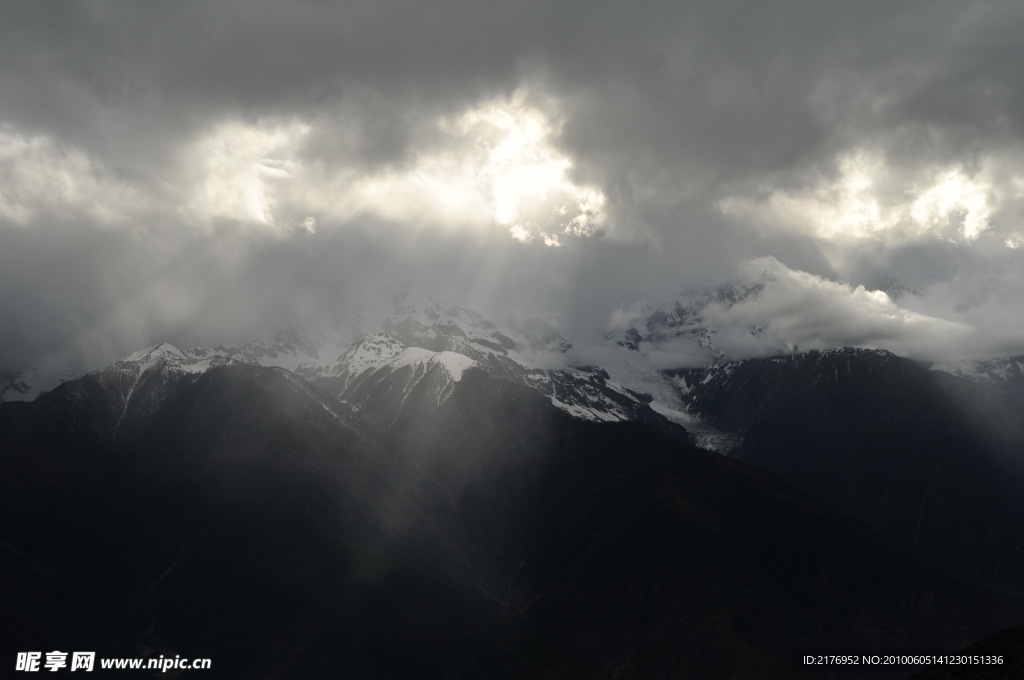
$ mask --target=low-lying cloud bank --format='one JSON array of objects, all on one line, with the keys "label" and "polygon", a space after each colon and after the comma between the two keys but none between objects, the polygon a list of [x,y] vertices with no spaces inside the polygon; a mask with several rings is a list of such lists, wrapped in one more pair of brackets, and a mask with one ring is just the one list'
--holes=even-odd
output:
[{"label": "low-lying cloud bank", "polygon": [[[920,293],[908,289],[895,280],[889,280],[888,291],[836,281],[790,268],[771,256],[743,262],[735,279],[716,289],[702,289],[655,309],[641,302],[623,306],[613,312],[607,328],[612,337],[625,338],[632,329],[639,340],[638,348],[652,368],[671,368],[701,365],[713,361],[741,359],[839,347],[882,349],[923,362],[1024,354],[1023,325],[1014,314],[996,313],[1011,301],[1006,299],[958,310],[961,288],[943,282]],[[1015,295],[1020,303],[1021,293],[1009,285],[1002,292]],[[991,281],[1002,278],[996,273]]]}]

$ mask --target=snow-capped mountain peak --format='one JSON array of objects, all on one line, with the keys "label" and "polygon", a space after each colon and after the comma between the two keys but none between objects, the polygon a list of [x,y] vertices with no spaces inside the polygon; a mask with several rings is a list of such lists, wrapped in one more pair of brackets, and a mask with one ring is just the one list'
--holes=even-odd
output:
[{"label": "snow-capped mountain peak", "polygon": [[407,347],[387,333],[383,332],[364,335],[356,344],[339,357],[338,362],[327,374],[339,377],[353,377],[369,371],[374,371],[384,367],[395,369],[416,364],[423,364],[429,367],[440,366],[454,382],[460,380],[464,371],[478,363],[468,357],[449,351],[434,352],[420,347]]},{"label": "snow-capped mountain peak", "polygon": [[154,368],[161,368],[182,373],[202,373],[215,366],[224,364],[234,360],[230,357],[203,349],[183,351],[167,341],[137,351],[114,363],[108,370],[128,370],[136,375],[140,375]]},{"label": "snow-capped mountain peak", "polygon": [[384,332],[364,335],[359,341],[338,358],[338,363],[335,368],[344,366],[356,372],[382,365],[392,359],[404,350],[405,346]]},{"label": "snow-capped mountain peak", "polygon": [[448,351],[464,355],[484,365],[496,366],[510,360],[520,366],[532,369],[537,368],[566,367],[571,363],[570,353],[573,348],[572,344],[560,334],[552,320],[534,314],[516,313],[504,324],[494,323],[475,311],[429,296],[416,296],[408,295],[395,304],[394,313],[383,322],[383,330],[396,340],[409,347],[421,347],[435,352]]},{"label": "snow-capped mountain peak", "polygon": [[115,363],[138,363],[143,370],[162,361],[177,364],[190,364],[195,360],[170,343],[162,342],[132,353]]},{"label": "snow-capped mountain peak", "polygon": [[527,344],[524,338],[511,337],[508,329],[501,329],[478,313],[428,296],[420,297],[407,296],[396,304],[394,314],[384,321],[383,330],[404,345],[419,347],[433,351],[448,351],[462,354],[476,360],[486,361],[488,356],[494,355],[505,356],[512,350],[523,347]]}]

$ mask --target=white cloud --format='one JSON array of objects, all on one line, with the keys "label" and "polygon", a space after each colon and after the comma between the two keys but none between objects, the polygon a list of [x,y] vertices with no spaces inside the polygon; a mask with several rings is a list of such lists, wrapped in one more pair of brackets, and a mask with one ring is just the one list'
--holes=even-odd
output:
[{"label": "white cloud", "polygon": [[[1021,336],[1024,324],[1009,325],[997,322],[998,306],[1007,302],[1004,296],[982,303],[971,301],[970,314],[957,313],[951,306],[957,301],[953,293],[970,288],[959,282],[937,287],[911,299],[912,305],[901,306],[884,292],[830,280],[788,267],[771,256],[747,261],[740,266],[740,280],[749,285],[757,284],[760,291],[735,303],[717,301],[704,307],[692,323],[692,329],[711,329],[713,345],[730,360],[773,355],[783,352],[844,347],[883,349],[921,361],[991,356],[1021,348],[1010,339]],[[699,346],[697,339],[684,335],[659,342],[642,343],[640,350],[660,367],[692,365],[710,360],[713,356]],[[624,329],[651,311],[645,304],[637,303],[616,309],[610,326]],[[1001,277],[1005,284],[1018,280],[1019,272]]]},{"label": "white cloud", "polygon": [[573,162],[552,144],[553,126],[547,116],[515,97],[471,108],[458,116],[438,120],[438,138],[431,147],[421,151],[410,165],[361,180],[351,187],[343,203],[395,220],[417,222],[431,221],[447,226],[469,226],[473,229],[503,227],[516,240],[527,242],[538,239],[550,246],[557,246],[564,235],[593,235],[603,222],[604,195],[596,188],[578,185],[568,177]]},{"label": "white cloud", "polygon": [[303,122],[222,122],[191,143],[180,158],[186,181],[186,215],[201,222],[230,219],[268,226],[284,233],[312,212],[340,223],[365,215],[420,227],[455,229],[504,229],[514,240],[560,246],[565,236],[591,236],[603,226],[605,198],[598,188],[577,184],[570,178],[571,160],[553,145],[554,125],[543,112],[515,97],[474,106],[457,116],[442,117],[425,127],[430,131],[414,146],[409,162],[377,168],[362,168],[357,158],[345,157],[344,150],[326,162],[311,162],[300,153],[312,126]]},{"label": "white cloud", "polygon": [[286,123],[248,123],[240,121],[228,121],[219,124],[194,141],[183,153],[180,162],[185,169],[182,174],[186,177],[184,189],[188,194],[185,209],[187,218],[205,223],[221,218],[271,226],[278,225],[277,207],[282,193],[288,193],[296,172],[295,152],[310,128],[299,120]]},{"label": "white cloud", "polygon": [[994,158],[982,163],[978,170],[970,172],[964,167],[955,165],[920,167],[908,172],[893,167],[881,152],[859,149],[844,154],[837,159],[835,175],[814,177],[797,189],[772,189],[762,196],[732,195],[720,201],[719,208],[728,216],[764,226],[803,230],[815,237],[829,241],[846,241],[880,238],[894,243],[924,236],[970,243],[990,228],[994,216],[1008,197],[1000,185],[1007,185],[1005,163]]},{"label": "white cloud", "polygon": [[771,345],[817,349],[844,346],[886,349],[905,356],[927,359],[967,350],[980,341],[974,328],[968,324],[915,312],[898,305],[885,293],[829,280],[804,272],[792,270],[770,256],[745,262],[740,269],[744,278],[765,283],[761,294],[730,306],[718,303],[707,306],[702,316],[705,323],[725,327],[763,326],[765,341]]},{"label": "white cloud", "polygon": [[621,305],[613,311],[607,327],[609,331],[623,331],[633,326],[634,322],[648,315],[651,311],[649,305],[643,300]]},{"label": "white cloud", "polygon": [[32,224],[40,214],[54,213],[86,217],[99,224],[122,223],[135,215],[144,202],[138,192],[84,152],[48,136],[23,134],[8,126],[0,126],[0,219],[24,226]]},{"label": "white cloud", "polygon": [[[711,344],[731,360],[790,352],[841,347],[884,349],[915,359],[930,360],[982,356],[999,348],[989,323],[978,324],[950,309],[946,291],[939,291],[927,301],[912,298],[917,310],[897,303],[884,292],[832,280],[790,268],[773,257],[759,257],[740,264],[739,282],[754,291],[737,302],[719,301],[708,303],[687,326],[666,340],[641,343],[640,351],[659,367],[694,365],[710,361],[714,356],[700,345],[708,330]],[[623,330],[650,314],[650,308],[641,302],[619,308],[612,314],[611,329]],[[688,331],[701,331],[693,338]]]},{"label": "white cloud", "polygon": [[480,230],[499,228],[521,242],[539,241],[557,247],[566,236],[592,236],[603,225],[605,198],[598,188],[577,184],[570,178],[571,160],[553,145],[554,125],[544,113],[523,103],[521,96],[476,105],[460,114],[426,122],[424,131],[405,162],[373,168],[362,167],[357,156],[346,157],[343,144],[335,157],[310,163],[299,153],[311,126],[298,122],[286,124],[223,123],[191,146],[185,157],[199,172],[188,205],[194,214],[210,218],[234,218],[266,224],[300,221],[311,212],[339,223],[365,215],[421,227]]}]

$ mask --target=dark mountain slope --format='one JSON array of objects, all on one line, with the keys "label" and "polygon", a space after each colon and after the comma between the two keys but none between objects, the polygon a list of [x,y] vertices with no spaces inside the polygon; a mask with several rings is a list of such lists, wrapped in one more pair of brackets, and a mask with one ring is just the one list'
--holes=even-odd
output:
[{"label": "dark mountain slope", "polygon": [[818,499],[863,520],[894,539],[968,575],[1024,588],[1024,427],[1016,408],[989,389],[945,374],[928,371],[907,360],[885,352],[842,350],[773,359],[760,359],[722,366],[705,376],[687,375],[692,386],[687,397],[694,408],[717,427],[743,433],[743,444],[735,455],[745,461],[777,474]]},{"label": "dark mountain slope", "polygon": [[[50,649],[75,639],[78,648],[113,654],[172,653],[213,658],[221,677],[475,677],[545,677],[547,667],[559,677],[577,677],[579,670],[558,671],[562,662],[538,643],[510,628],[489,604],[425,562],[417,550],[379,520],[389,510],[387,480],[394,458],[370,438],[339,423],[306,385],[287,372],[232,365],[211,371],[169,397],[140,432],[105,449],[100,436],[80,451],[37,451],[5,441],[2,447],[7,497],[4,544],[26,557],[9,569],[19,587],[9,591],[13,626],[39,618],[37,599],[43,598],[48,612],[72,611],[73,617],[55,614],[18,639],[21,649]],[[109,539],[95,544],[68,524],[71,517]],[[68,584],[70,592],[54,592],[52,582]],[[91,610],[92,601],[105,602],[104,613]],[[76,550],[82,541],[92,547],[84,553]]]},{"label": "dark mountain slope", "polygon": [[447,511],[467,536],[457,543],[472,547],[483,585],[515,617],[603,675],[618,677],[747,677],[756,668],[758,677],[791,677],[795,655],[806,649],[947,649],[971,640],[998,621],[1020,621],[1019,603],[928,569],[907,555],[884,544],[876,535],[749,466],[693,449],[636,424],[593,425],[573,420],[548,408],[531,393],[470,371],[446,404],[429,419],[404,423],[405,449],[446,485],[438,511]]},{"label": "dark mountain slope", "polygon": [[[286,371],[228,364],[167,388],[132,428],[71,427],[75,422],[103,424],[108,402],[66,401],[56,389],[50,401],[0,406],[0,448],[5,516],[0,537],[11,560],[3,568],[18,586],[4,591],[11,621],[30,621],[31,631],[16,639],[21,649],[79,648],[111,653],[128,649],[214,658],[219,677],[775,677],[823,677],[821,672],[795,666],[796,655],[817,650],[951,648],[1024,619],[1024,602],[930,569],[768,475],[735,461],[705,453],[635,423],[604,425],[571,419],[533,391],[468,369],[445,403],[406,408],[390,440],[359,422],[337,402]],[[882,677],[853,671],[844,677]]]}]

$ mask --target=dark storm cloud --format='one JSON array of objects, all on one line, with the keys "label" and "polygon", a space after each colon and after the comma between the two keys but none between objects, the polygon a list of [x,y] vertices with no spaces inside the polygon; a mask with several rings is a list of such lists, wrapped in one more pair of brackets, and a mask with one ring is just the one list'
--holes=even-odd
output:
[{"label": "dark storm cloud", "polygon": [[4,25],[5,89],[18,95],[3,97],[0,116],[32,129],[44,126],[76,142],[115,145],[117,135],[150,134],[154,143],[220,116],[311,115],[342,103],[386,157],[400,153],[408,131],[435,111],[458,111],[477,100],[509,91],[534,78],[567,102],[564,141],[576,157],[594,161],[594,173],[629,176],[625,166],[669,174],[660,180],[718,181],[792,167],[865,135],[887,138],[905,126],[932,130],[929,141],[962,153],[967,136],[976,146],[1016,132],[1013,111],[1023,92],[1015,67],[1020,48],[1014,32],[1024,14],[1015,4],[907,3],[738,3],[500,3],[441,2],[412,5],[391,2],[205,3],[92,3],[16,5]]},{"label": "dark storm cloud", "polygon": [[[1017,253],[999,245],[1019,237],[1020,190],[1016,188],[1024,98],[1019,31],[1024,15],[1019,3],[643,2],[310,2],[15,3],[0,10],[0,259],[3,367],[70,350],[106,360],[151,340],[222,341],[296,322],[404,281],[444,291],[499,312],[530,305],[560,309],[571,327],[598,326],[615,309],[641,297],[659,303],[688,284],[733,276],[740,262],[771,255],[790,269],[860,283],[901,274],[943,303],[985,309],[984,290],[998,290],[1001,302],[1014,299]],[[456,143],[437,126],[487,102],[517,96],[554,124],[551,141],[572,161],[571,180],[604,192],[605,237],[565,237],[562,249],[512,242],[503,227],[430,230],[431,214],[416,214],[414,229],[360,206],[342,207],[364,179],[413,170]],[[866,148],[883,166],[872,190],[882,210],[899,214],[951,167],[985,184],[987,230],[1001,233],[996,248],[961,236],[966,207],[936,203],[940,225],[842,240],[788,221],[797,207],[834,194],[850,156]],[[216,154],[222,139],[270,157],[256,181]],[[250,205],[260,191],[275,191],[276,225],[270,229]],[[857,337],[841,323],[821,337]],[[951,293],[957,282],[977,292],[970,299]],[[292,229],[310,217],[317,234]]]}]

